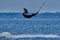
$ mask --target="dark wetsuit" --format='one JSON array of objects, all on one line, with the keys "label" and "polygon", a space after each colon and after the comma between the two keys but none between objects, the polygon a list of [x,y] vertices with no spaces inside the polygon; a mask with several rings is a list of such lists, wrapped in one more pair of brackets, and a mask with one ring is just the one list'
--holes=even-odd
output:
[{"label": "dark wetsuit", "polygon": [[30,14],[32,15],[26,15],[28,14],[28,10],[24,8],[24,11],[23,16],[26,18],[30,18],[36,15],[36,13],[37,15],[39,11],[35,13]]}]

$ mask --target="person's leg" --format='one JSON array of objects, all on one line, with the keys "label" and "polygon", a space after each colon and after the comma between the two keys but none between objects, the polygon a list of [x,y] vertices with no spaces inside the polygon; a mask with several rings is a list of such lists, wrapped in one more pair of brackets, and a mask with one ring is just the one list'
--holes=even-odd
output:
[{"label": "person's leg", "polygon": [[28,11],[25,7],[24,9],[24,13],[28,13]]}]

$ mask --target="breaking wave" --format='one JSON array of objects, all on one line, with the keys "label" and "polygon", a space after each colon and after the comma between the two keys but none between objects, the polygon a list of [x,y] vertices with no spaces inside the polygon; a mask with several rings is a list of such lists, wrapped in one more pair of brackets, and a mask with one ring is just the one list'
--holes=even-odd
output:
[{"label": "breaking wave", "polygon": [[20,35],[22,34],[18,35],[14,35],[8,32],[2,32],[4,33],[0,33],[0,37],[5,38],[34,38],[38,37],[49,38],[59,38],[60,36],[51,34],[24,34]]}]

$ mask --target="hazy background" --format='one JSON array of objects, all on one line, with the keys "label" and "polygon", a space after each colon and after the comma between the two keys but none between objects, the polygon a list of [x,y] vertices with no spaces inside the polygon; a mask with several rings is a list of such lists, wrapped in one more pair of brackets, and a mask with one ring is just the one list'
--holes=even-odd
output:
[{"label": "hazy background", "polygon": [[[23,12],[23,8],[27,8],[29,11],[30,12],[37,12],[35,11],[39,10],[39,8],[41,5],[45,0],[0,0],[0,12]],[[46,4],[44,6],[41,11],[42,12],[48,11],[51,12],[49,11],[54,12],[60,11],[60,0],[47,0]]]}]

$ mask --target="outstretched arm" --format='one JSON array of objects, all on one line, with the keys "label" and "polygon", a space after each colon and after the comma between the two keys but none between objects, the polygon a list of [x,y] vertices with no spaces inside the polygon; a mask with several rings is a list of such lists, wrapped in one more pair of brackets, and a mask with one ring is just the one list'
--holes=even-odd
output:
[{"label": "outstretched arm", "polygon": [[38,14],[40,10],[35,13]]},{"label": "outstretched arm", "polygon": [[38,10],[37,12],[32,14],[32,16],[34,16],[40,12]]}]

